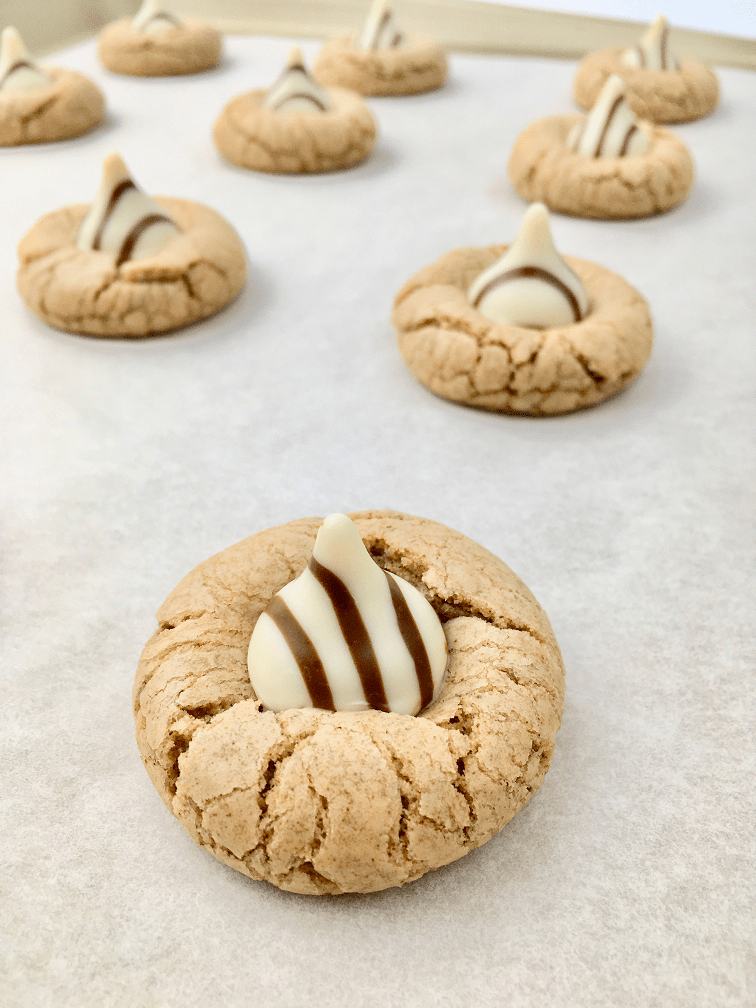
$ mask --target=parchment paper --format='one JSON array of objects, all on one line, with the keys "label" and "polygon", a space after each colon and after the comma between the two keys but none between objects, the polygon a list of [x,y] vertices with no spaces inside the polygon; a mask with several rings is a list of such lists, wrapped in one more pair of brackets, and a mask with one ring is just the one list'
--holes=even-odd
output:
[{"label": "parchment paper", "polygon": [[[283,39],[230,38],[222,68],[191,78],[141,80],[111,76],[99,67],[92,42],[69,49],[50,61],[91,74],[107,92],[108,123],[77,141],[2,151],[0,285],[6,442],[3,457],[6,546],[2,836],[8,869],[2,919],[0,998],[5,1006],[200,1008],[247,1006],[594,1008],[740,1008],[756,1004],[753,974],[753,605],[746,592],[753,559],[754,214],[756,210],[756,77],[746,71],[722,70],[723,104],[709,119],[676,128],[696,158],[698,178],[686,204],[663,217],[609,224],[553,217],[558,248],[609,267],[638,287],[653,306],[657,343],[647,370],[627,392],[589,411],[552,419],[515,418],[472,411],[437,399],[414,381],[397,354],[388,317],[393,296],[405,278],[452,247],[512,240],[525,207],[507,183],[505,163],[514,138],[536,116],[572,111],[570,62],[454,56],[449,87],[427,96],[371,101],[382,132],[372,159],[351,171],[307,178],[254,175],[221,163],[210,141],[211,124],[227,98],[277,76],[290,43]],[[551,618],[569,670],[566,710],[551,770],[531,804],[485,847],[407,887],[369,896],[319,898],[290,895],[238,875],[195,846],[161,803],[142,767],[133,738],[129,697],[135,665],[163,597],[197,562],[252,532],[296,517],[376,506],[426,515],[460,529],[506,560],[534,591]],[[185,332],[145,341],[107,341],[53,332],[24,309],[13,284],[16,243],[42,212],[95,197],[103,154],[117,148],[147,191],[202,200],[228,217],[247,244],[251,267],[248,287],[228,311]]]}]

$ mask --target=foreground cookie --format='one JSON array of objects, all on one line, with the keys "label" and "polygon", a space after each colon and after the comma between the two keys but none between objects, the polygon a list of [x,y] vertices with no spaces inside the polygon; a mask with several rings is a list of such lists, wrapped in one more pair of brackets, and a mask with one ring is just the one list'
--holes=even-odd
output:
[{"label": "foreground cookie", "polygon": [[608,77],[615,73],[622,78],[628,103],[638,117],[657,123],[683,122],[700,118],[711,112],[717,103],[719,90],[716,77],[709,67],[695,60],[680,60],[668,50],[668,26],[665,16],[659,15],[642,38],[639,45],[630,50],[614,47],[589,55],[580,63],[574,83],[574,98],[583,109],[591,109]]},{"label": "foreground cookie", "polygon": [[96,126],[104,116],[104,100],[101,91],[90,79],[74,71],[55,67],[40,67],[29,55],[17,30],[7,26],[0,37],[0,146],[8,146],[55,141],[79,136]]},{"label": "foreground cookie", "polygon": [[256,90],[240,95],[228,102],[215,123],[213,135],[217,149],[228,161],[248,169],[272,173],[312,173],[348,168],[364,160],[372,150],[376,136],[375,120],[358,94],[338,88],[323,89],[307,72],[300,49],[294,48],[290,53],[287,65],[281,76],[268,91]]},{"label": "foreground cookie", "polygon": [[362,540],[378,566],[417,587],[443,624],[450,659],[438,697],[417,716],[377,711],[337,712],[311,708],[265,711],[255,696],[247,671],[247,645],[269,601],[308,567],[322,520],[309,517],[254,535],[204,562],[182,581],[158,611],[159,628],[145,647],[135,681],[134,704],[137,738],[144,763],[162,799],[195,840],[220,860],[254,879],[265,879],[285,890],[315,894],[375,891],[402,884],[459,858],[497,833],[537,790],[548,767],[562,711],[563,665],[548,620],[526,587],[500,560],[466,537],[432,521],[390,511],[367,511],[352,515]]},{"label": "foreground cookie", "polygon": [[325,43],[315,63],[315,74],[318,80],[326,84],[339,86],[372,96],[399,96],[429,91],[440,87],[446,79],[448,68],[446,56],[437,44],[418,36],[407,36],[398,27],[386,0],[376,0],[360,36],[348,35],[340,36]]},{"label": "foreground cookie", "polygon": [[103,65],[112,72],[133,76],[167,76],[197,73],[214,67],[220,59],[222,47],[221,35],[213,26],[196,19],[182,20],[159,0],[145,0],[135,18],[120,20],[103,29],[98,40],[98,52]]},{"label": "foreground cookie", "polygon": [[45,215],[32,228],[19,244],[18,288],[26,305],[49,325],[65,331],[100,336],[147,336],[184,326],[216,312],[240,292],[246,278],[246,260],[243,246],[232,227],[212,209],[192,201],[163,197],[151,198],[136,186],[121,158],[113,153],[105,160],[101,187],[93,205],[73,205]]},{"label": "foreground cookie", "polygon": [[667,129],[637,120],[625,98],[625,86],[618,75],[608,77],[589,116],[556,116],[539,120],[528,127],[517,140],[509,160],[508,170],[514,188],[526,201],[542,201],[552,210],[589,218],[634,218],[668,210],[684,201],[694,180],[693,161],[685,145]]},{"label": "foreground cookie", "polygon": [[537,203],[527,211],[520,234],[512,247],[464,248],[452,251],[408,281],[396,297],[392,319],[397,331],[400,352],[412,373],[432,391],[446,399],[493,410],[536,415],[562,413],[600,402],[625,387],[639,374],[651,353],[652,325],[646,300],[622,278],[594,263],[558,255],[551,239],[546,209]]}]

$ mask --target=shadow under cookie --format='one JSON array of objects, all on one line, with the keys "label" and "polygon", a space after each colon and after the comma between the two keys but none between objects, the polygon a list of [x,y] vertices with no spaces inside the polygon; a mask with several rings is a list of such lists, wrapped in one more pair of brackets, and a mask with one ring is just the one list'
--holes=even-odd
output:
[{"label": "shadow under cookie", "polygon": [[444,83],[448,70],[448,62],[444,53],[436,43],[421,37],[411,37],[401,46],[386,49],[368,50],[360,48],[352,35],[343,35],[325,42],[314,64],[315,77],[322,83],[346,88],[367,96],[399,96],[419,93],[437,89]]},{"label": "shadow under cookie", "polygon": [[307,566],[321,519],[305,518],[256,534],[202,563],[178,585],[158,611],[159,627],[142,653],[134,685],[136,735],[144,764],[164,802],[196,841],[221,861],[248,876],[296,893],[319,894],[377,891],[404,884],[457,859],[492,837],[527,803],[547,771],[561,717],[564,682],[562,659],[546,616],[524,584],[503,563],[474,541],[436,522],[392,511],[364,511],[351,516],[377,565],[413,583],[427,599],[443,623],[450,659],[440,696],[418,716],[366,711],[340,713],[310,708],[275,712],[262,710],[253,693],[247,666],[247,647],[256,623],[271,598]]},{"label": "shadow under cookie", "polygon": [[334,106],[328,111],[312,113],[275,111],[263,107],[267,91],[261,88],[238,96],[227,103],[216,121],[213,132],[214,141],[220,154],[232,163],[247,169],[278,174],[291,174],[325,172],[350,167],[366,159],[374,147],[376,136],[376,125],[370,110],[358,94],[339,88],[328,88],[328,95]]},{"label": "shadow under cookie", "polygon": [[0,91],[0,146],[11,146],[49,142],[77,137],[87,132],[101,122],[105,108],[104,98],[99,88],[87,77],[72,70],[53,67],[43,67],[51,82],[50,86],[28,91]]},{"label": "shadow under cookie", "polygon": [[679,71],[661,71],[629,67],[620,59],[625,49],[619,46],[587,55],[579,65],[573,85],[573,92],[576,103],[586,110],[591,109],[607,79],[615,73],[624,81],[624,93],[629,105],[638,118],[657,123],[673,123],[694,120],[709,114],[717,104],[719,89],[717,79],[712,70],[704,64],[693,60],[683,60]]},{"label": "shadow under cookie", "polygon": [[592,308],[582,321],[557,329],[531,329],[492,321],[472,307],[467,293],[474,280],[508,250],[507,244],[485,248],[461,248],[448,253],[410,279],[396,297],[392,318],[401,355],[411,372],[429,389],[445,399],[494,411],[539,415],[564,413],[597,403],[625,388],[640,372],[650,356],[653,330],[648,306],[643,296],[622,278],[599,265],[571,257],[563,257],[585,287]]},{"label": "shadow under cookie", "polygon": [[196,19],[190,19],[178,26],[156,33],[145,32],[135,28],[131,20],[123,19],[108,26],[101,32],[98,41],[98,54],[103,65],[112,72],[130,76],[171,76],[198,73],[214,67],[220,59],[222,48],[222,36],[213,26]]},{"label": "shadow under cookie", "polygon": [[176,222],[182,232],[154,256],[126,261],[117,267],[113,254],[79,249],[76,244],[78,232],[89,208],[85,204],[69,206],[45,215],[31,229],[19,244],[18,289],[27,307],[50,326],[63,331],[105,337],[155,335],[191,324],[220,310],[242,290],[246,276],[246,251],[234,229],[216,212],[200,203],[167,197],[154,198]]},{"label": "shadow under cookie", "polygon": [[694,177],[693,163],[686,146],[670,131],[649,123],[641,124],[649,139],[648,150],[644,154],[611,158],[592,158],[570,150],[566,143],[570,131],[583,117],[576,115],[546,117],[531,124],[517,139],[509,159],[508,170],[511,183],[524,201],[541,201],[554,211],[581,217],[601,219],[617,219],[643,217],[668,210],[682,203],[689,191]]}]

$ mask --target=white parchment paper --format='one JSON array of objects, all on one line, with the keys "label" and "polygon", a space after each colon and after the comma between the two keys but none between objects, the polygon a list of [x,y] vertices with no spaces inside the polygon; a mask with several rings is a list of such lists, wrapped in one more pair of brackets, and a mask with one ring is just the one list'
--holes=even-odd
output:
[{"label": "white parchment paper", "polygon": [[[570,62],[454,56],[449,87],[421,97],[371,100],[382,134],[372,159],[351,171],[304,178],[255,175],[221,163],[210,141],[211,124],[228,97],[274,80],[289,49],[287,39],[230,38],[222,68],[193,78],[118,78],[100,69],[92,42],[69,49],[50,61],[89,73],[107,93],[108,121],[85,138],[2,152],[0,277],[6,539],[2,842],[7,869],[2,917],[0,999],[6,1007],[205,1008],[246,1006],[594,1008],[743,1008],[756,1004],[753,974],[753,731],[753,606],[745,591],[753,554],[754,228],[756,209],[756,76],[745,71],[722,70],[723,103],[711,117],[676,129],[693,152],[699,176],[686,204],[665,216],[620,224],[553,217],[558,248],[616,270],[643,292],[653,308],[657,343],[647,370],[627,392],[589,411],[552,419],[515,418],[472,411],[437,399],[414,381],[397,354],[389,321],[392,297],[407,277],[451,248],[511,240],[525,207],[507,183],[505,164],[514,138],[533,118],[572,110]],[[510,564],[533,590],[551,618],[569,670],[566,710],[551,771],[530,805],[485,847],[399,891],[335,898],[292,896],[237,874],[194,845],[161,803],[139,761],[129,712],[133,671],[163,597],[194,564],[250,533],[295,517],[388,506],[438,519],[475,538]],[[117,148],[147,191],[204,201],[228,217],[246,242],[252,270],[245,292],[221,315],[182,333],[143,341],[108,341],[53,332],[25,310],[14,288],[15,244],[44,211],[95,197],[102,156]]]}]

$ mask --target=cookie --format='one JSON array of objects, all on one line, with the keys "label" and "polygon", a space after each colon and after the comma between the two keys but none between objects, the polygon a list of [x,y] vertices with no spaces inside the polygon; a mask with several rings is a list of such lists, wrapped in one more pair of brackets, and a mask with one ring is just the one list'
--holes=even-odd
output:
[{"label": "cookie", "polygon": [[226,104],[214,126],[213,137],[219,153],[230,162],[247,169],[271,173],[313,173],[348,168],[364,160],[372,151],[376,137],[376,125],[370,110],[356,93],[338,88],[323,89],[307,72],[300,51],[296,48],[290,53],[287,65],[278,81],[269,89],[251,91],[236,97]]},{"label": "cookie", "polygon": [[516,141],[509,160],[508,170],[514,189],[527,201],[540,200],[553,210],[582,217],[612,219],[641,217],[677,206],[685,199],[693,182],[694,172],[692,160],[686,146],[668,130],[650,123],[637,122],[625,99],[623,82],[613,74],[607,80],[589,116],[556,116],[539,120],[528,127]]},{"label": "cookie", "polygon": [[343,35],[325,42],[314,64],[315,77],[324,84],[347,88],[366,96],[403,96],[435,90],[443,85],[448,72],[447,57],[435,42],[418,36],[408,38],[401,48],[377,51],[364,51],[357,47],[353,35]]},{"label": "cookie", "polygon": [[151,198],[136,187],[117,154],[106,159],[101,188],[95,203],[69,206],[45,215],[32,227],[19,245],[18,289],[27,307],[48,324],[63,331],[100,336],[147,336],[182,327],[217,312],[242,290],[246,276],[245,251],[235,231],[219,214],[204,205],[187,200],[164,197]]},{"label": "cookie", "polygon": [[512,267],[507,258],[521,247],[533,254],[530,230],[542,239],[544,209],[531,208],[515,245],[456,249],[413,276],[397,294],[392,317],[401,354],[410,371],[431,391],[451,401],[496,411],[540,415],[563,413],[598,403],[626,387],[639,374],[651,353],[652,325],[646,299],[625,280],[597,264],[565,256],[560,269],[548,250],[539,264]]},{"label": "cookie", "polygon": [[325,42],[315,64],[315,76],[323,83],[350,89],[367,96],[398,96],[419,93],[437,89],[446,79],[448,68],[446,56],[437,44],[418,36],[408,36],[401,31],[386,0],[375,0],[361,34],[357,36],[344,35]]},{"label": "cookie", "polygon": [[631,49],[615,47],[589,55],[580,63],[574,83],[574,96],[577,104],[586,109],[592,108],[608,77],[616,73],[622,78],[628,103],[638,117],[657,123],[683,122],[700,118],[711,112],[717,103],[719,90],[717,80],[711,69],[699,62],[691,60],[680,60],[669,50],[667,21],[664,15],[659,15],[641,39],[639,45]]},{"label": "cookie", "polygon": [[88,77],[71,70],[54,67],[40,67],[29,56],[16,29],[9,27],[3,30],[0,46],[0,147],[49,142],[76,137],[88,131],[101,122],[105,106],[102,92]]},{"label": "cookie", "polygon": [[458,858],[496,834],[538,789],[548,767],[562,711],[564,667],[547,618],[523,583],[497,558],[465,536],[432,521],[392,511],[363,511],[351,516],[377,565],[411,583],[423,594],[443,623],[450,660],[438,697],[418,716],[376,711],[336,712],[317,709],[263,710],[252,689],[247,668],[247,646],[260,616],[274,595],[306,569],[322,520],[309,517],[256,534],[202,563],[177,586],[158,612],[159,627],[142,652],[133,692],[136,733],[144,764],[164,802],[195,840],[218,859],[254,879],[267,880],[285,890],[313,894],[376,891],[403,884]]},{"label": "cookie", "polygon": [[222,46],[221,34],[212,25],[197,19],[181,20],[158,0],[146,0],[134,19],[122,19],[106,27],[100,34],[98,41],[98,54],[103,65],[112,72],[132,76],[166,76],[192,74],[207,70],[217,65],[221,56]]}]

